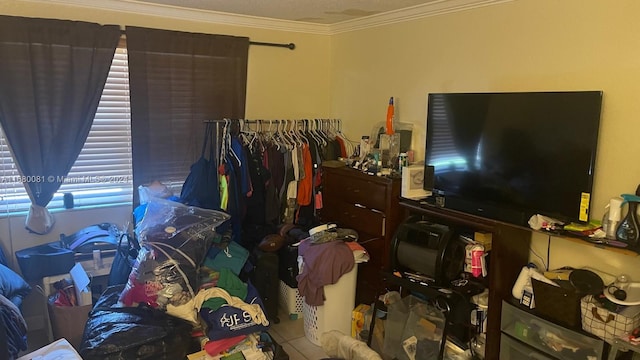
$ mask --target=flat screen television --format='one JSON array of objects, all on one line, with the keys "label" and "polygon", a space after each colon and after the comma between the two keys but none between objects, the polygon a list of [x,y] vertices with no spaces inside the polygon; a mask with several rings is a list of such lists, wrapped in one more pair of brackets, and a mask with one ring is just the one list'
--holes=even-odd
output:
[{"label": "flat screen television", "polygon": [[426,129],[425,174],[433,170],[433,189],[425,183],[425,190],[431,190],[444,207],[525,227],[531,215],[540,214],[566,222],[588,222],[602,102],[602,91],[567,91],[563,92],[456,93],[432,93],[428,95],[428,104]]}]

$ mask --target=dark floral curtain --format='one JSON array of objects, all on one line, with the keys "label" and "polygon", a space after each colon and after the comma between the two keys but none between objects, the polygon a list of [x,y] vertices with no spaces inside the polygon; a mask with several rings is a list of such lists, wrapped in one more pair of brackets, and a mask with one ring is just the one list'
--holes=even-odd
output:
[{"label": "dark floral curtain", "polygon": [[40,234],[48,233],[54,220],[45,208],[70,170],[83,146],[93,121],[116,47],[120,37],[119,26],[60,20],[0,16],[0,122],[13,156],[32,202],[31,210],[27,219],[27,229]]},{"label": "dark floral curtain", "polygon": [[[132,123],[132,147],[134,187],[156,180],[177,183],[183,182],[189,172],[190,165],[197,160],[200,154],[206,120],[244,117],[245,105],[249,39],[245,37],[191,33],[132,27],[127,27],[126,32],[129,61]],[[134,204],[138,204],[136,191],[134,191]]]}]

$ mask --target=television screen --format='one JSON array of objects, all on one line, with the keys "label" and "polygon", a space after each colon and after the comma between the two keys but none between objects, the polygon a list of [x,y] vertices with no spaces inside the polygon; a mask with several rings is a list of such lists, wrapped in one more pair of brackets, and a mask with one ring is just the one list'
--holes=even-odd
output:
[{"label": "television screen", "polygon": [[445,207],[524,226],[532,215],[539,214],[565,221],[587,222],[594,174],[594,169],[602,99],[602,91],[573,91],[567,92],[460,93],[431,93],[428,98],[425,174],[428,166],[433,166],[434,178],[432,192],[443,197]]}]

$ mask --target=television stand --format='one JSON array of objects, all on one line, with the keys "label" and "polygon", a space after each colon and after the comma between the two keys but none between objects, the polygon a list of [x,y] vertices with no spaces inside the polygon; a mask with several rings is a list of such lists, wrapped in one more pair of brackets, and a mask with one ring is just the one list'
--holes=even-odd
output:
[{"label": "television stand", "polygon": [[523,266],[528,263],[531,238],[531,233],[530,229],[480,217],[457,211],[430,205],[422,201],[418,201],[400,198],[400,207],[405,209],[409,215],[419,215],[428,220],[450,226],[464,228],[475,231],[487,232],[492,234],[492,246],[488,272],[488,283],[489,293],[485,356],[486,359],[498,359],[500,348],[500,325],[502,306],[502,301],[510,300],[512,288]]}]

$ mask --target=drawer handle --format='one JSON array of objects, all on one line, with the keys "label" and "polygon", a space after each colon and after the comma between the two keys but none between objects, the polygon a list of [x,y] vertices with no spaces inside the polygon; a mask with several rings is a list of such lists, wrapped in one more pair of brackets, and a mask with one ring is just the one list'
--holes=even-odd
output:
[{"label": "drawer handle", "polygon": [[608,314],[607,319],[605,320],[600,316],[596,307],[593,307],[592,309],[592,313],[594,317],[605,324],[613,320],[614,319],[614,315],[612,314]]},{"label": "drawer handle", "polygon": [[366,209],[366,208],[365,206],[358,203],[355,203],[354,206],[360,208]]}]

